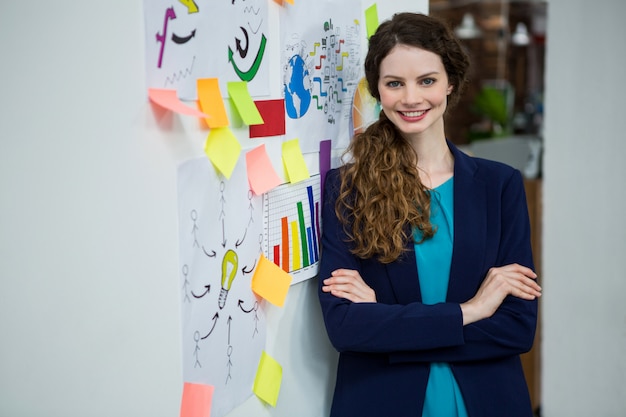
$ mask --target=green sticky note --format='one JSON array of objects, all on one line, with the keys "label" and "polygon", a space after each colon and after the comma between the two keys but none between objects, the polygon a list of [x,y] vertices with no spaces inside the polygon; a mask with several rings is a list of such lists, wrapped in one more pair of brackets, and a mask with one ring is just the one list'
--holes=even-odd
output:
[{"label": "green sticky note", "polygon": [[279,363],[264,351],[263,351],[261,356],[254,383],[253,392],[263,401],[274,407],[276,406],[282,379],[282,368]]},{"label": "green sticky note", "polygon": [[298,139],[292,139],[294,140],[287,141],[282,144],[282,154],[283,164],[285,168],[287,178],[292,184],[309,178],[310,176],[307,166],[300,148]]},{"label": "green sticky note", "polygon": [[263,119],[252,98],[248,91],[247,82],[243,81],[236,82],[227,82],[227,88],[229,95],[235,106],[241,118],[246,125],[258,125],[264,123]]},{"label": "green sticky note", "polygon": [[372,6],[368,7],[365,11],[366,26],[367,34],[368,39],[374,34],[379,25],[377,9],[376,2]]},{"label": "green sticky note", "polygon": [[215,128],[211,129],[205,143],[204,152],[217,170],[228,179],[229,179],[235,167],[241,151],[241,146],[239,142],[232,132],[227,126],[220,128]]}]

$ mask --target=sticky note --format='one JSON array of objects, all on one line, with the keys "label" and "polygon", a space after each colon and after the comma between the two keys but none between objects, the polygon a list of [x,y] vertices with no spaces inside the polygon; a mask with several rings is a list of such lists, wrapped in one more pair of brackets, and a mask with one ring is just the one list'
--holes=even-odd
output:
[{"label": "sticky note", "polygon": [[263,298],[272,304],[279,307],[283,306],[290,285],[293,278],[278,266],[269,260],[262,254],[253,276],[251,286],[254,293]]},{"label": "sticky note", "polygon": [[184,384],[181,404],[180,417],[210,417],[210,413],[212,404],[212,399],[214,391],[214,386],[208,385],[185,382]]},{"label": "sticky note", "polygon": [[282,144],[282,158],[288,180],[292,183],[295,183],[309,178],[310,176],[307,166],[300,148],[298,139],[292,139],[294,140],[287,141]]},{"label": "sticky note", "polygon": [[260,195],[281,184],[283,182],[274,169],[268,155],[264,144],[247,152],[246,157],[247,173],[250,186],[255,195]]},{"label": "sticky note", "polygon": [[372,6],[368,7],[365,11],[366,26],[367,36],[368,39],[374,34],[379,25],[378,19],[377,6],[375,2]]},{"label": "sticky note", "polygon": [[239,142],[232,132],[227,126],[220,128],[212,128],[210,131],[206,140],[204,149],[205,153],[216,169],[227,178],[229,179],[234,169],[241,151],[241,146]]},{"label": "sticky note", "polygon": [[208,116],[197,109],[184,104],[178,97],[176,90],[170,89],[165,89],[149,88],[148,93],[150,100],[156,104],[164,108],[180,114],[189,115],[207,119]]},{"label": "sticky note", "polygon": [[274,2],[279,3],[277,4],[282,5],[283,3],[283,1],[281,0],[274,0]]},{"label": "sticky note", "polygon": [[284,99],[274,99],[272,100],[261,100],[255,101],[255,105],[260,113],[264,123],[259,125],[249,125],[249,134],[250,138],[285,135],[285,108]]},{"label": "sticky note", "polygon": [[210,128],[226,127],[230,125],[224,104],[224,100],[220,92],[218,80],[217,78],[208,78],[206,79],[197,79],[197,93],[201,111],[211,117],[206,119],[206,122]]},{"label": "sticky note", "polygon": [[235,82],[228,82],[227,87],[229,95],[235,106],[241,118],[246,125],[258,125],[264,123],[263,119],[253,100],[248,91],[247,82],[243,81],[239,81]]},{"label": "sticky note", "polygon": [[274,407],[276,406],[282,379],[282,368],[279,363],[264,351],[263,350],[259,363],[253,387],[253,392],[263,401]]},{"label": "sticky note", "polygon": [[292,5],[294,4],[294,0],[285,0],[286,2]]}]

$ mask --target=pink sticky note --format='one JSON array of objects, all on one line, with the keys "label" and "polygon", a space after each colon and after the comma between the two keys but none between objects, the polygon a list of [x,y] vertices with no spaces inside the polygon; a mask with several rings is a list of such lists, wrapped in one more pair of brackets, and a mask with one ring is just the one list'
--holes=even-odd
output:
[{"label": "pink sticky note", "polygon": [[149,88],[148,92],[150,100],[162,107],[180,114],[195,116],[201,118],[211,117],[198,110],[185,104],[179,100],[176,90],[168,89],[163,89]]},{"label": "pink sticky note", "polygon": [[250,186],[255,195],[260,195],[281,184],[283,182],[274,169],[272,165],[264,144],[249,151],[246,155],[247,173]]},{"label": "pink sticky note", "polygon": [[185,382],[184,383],[181,406],[180,417],[210,417],[211,411],[212,399],[214,391],[214,386],[208,385]]}]

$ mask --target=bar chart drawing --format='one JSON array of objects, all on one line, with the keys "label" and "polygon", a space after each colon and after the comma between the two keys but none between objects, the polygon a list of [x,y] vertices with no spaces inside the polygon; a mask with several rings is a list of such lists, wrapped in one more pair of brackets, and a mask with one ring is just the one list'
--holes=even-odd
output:
[{"label": "bar chart drawing", "polygon": [[263,200],[264,214],[265,242],[264,246],[265,256],[285,271],[292,275],[292,284],[314,277],[317,273],[319,259],[320,227],[320,175],[313,175],[309,179],[293,184],[287,183],[281,185],[266,193]]}]

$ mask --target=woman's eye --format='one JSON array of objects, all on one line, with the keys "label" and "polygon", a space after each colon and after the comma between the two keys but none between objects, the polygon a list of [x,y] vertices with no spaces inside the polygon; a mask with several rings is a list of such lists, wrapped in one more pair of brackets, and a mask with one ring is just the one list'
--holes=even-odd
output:
[{"label": "woman's eye", "polygon": [[427,78],[423,80],[422,79],[422,83],[427,86],[431,85],[435,83],[435,80],[432,78]]},{"label": "woman's eye", "polygon": [[398,87],[400,86],[400,82],[398,81],[389,81],[387,85],[392,88]]}]

